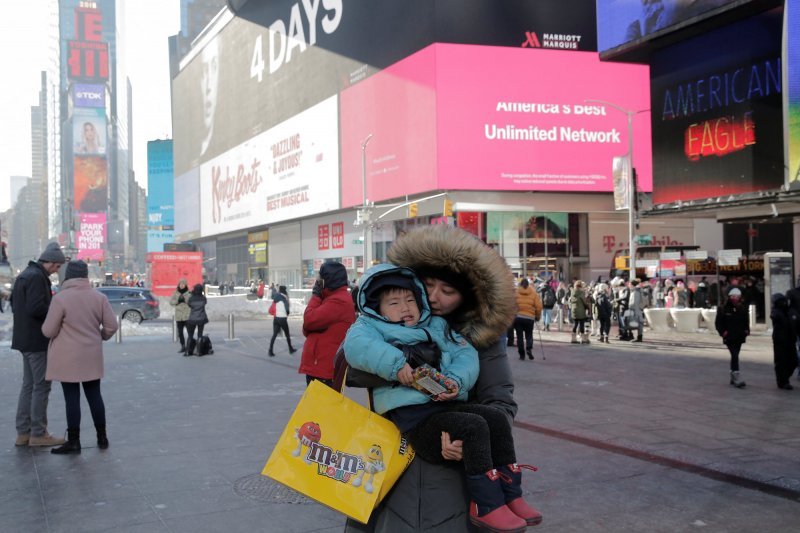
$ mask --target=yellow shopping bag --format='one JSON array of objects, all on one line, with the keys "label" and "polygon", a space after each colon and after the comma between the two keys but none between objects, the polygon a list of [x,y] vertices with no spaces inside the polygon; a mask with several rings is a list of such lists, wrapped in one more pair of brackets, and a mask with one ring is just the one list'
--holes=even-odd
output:
[{"label": "yellow shopping bag", "polygon": [[414,458],[414,452],[392,422],[358,404],[318,381],[311,381],[261,473],[283,484],[362,523],[368,523],[371,512],[387,493]]}]

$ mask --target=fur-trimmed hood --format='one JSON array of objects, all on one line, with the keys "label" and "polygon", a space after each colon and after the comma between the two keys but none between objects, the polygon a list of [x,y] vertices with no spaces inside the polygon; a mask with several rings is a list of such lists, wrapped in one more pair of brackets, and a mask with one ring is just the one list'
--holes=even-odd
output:
[{"label": "fur-trimmed hood", "polygon": [[390,262],[398,266],[410,268],[420,274],[428,270],[445,270],[465,277],[474,290],[471,295],[472,305],[463,305],[446,319],[452,327],[468,339],[477,348],[483,348],[495,342],[507,329],[512,322],[516,312],[516,300],[512,274],[504,259],[495,251],[473,235],[461,229],[445,226],[429,226],[414,229],[398,239],[390,248],[387,255]]}]

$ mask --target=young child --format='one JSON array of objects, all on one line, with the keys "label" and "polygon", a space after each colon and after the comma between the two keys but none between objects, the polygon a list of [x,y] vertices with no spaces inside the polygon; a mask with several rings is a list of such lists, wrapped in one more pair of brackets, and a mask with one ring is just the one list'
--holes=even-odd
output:
[{"label": "young child", "polygon": [[[522,500],[521,466],[516,463],[511,427],[505,414],[492,406],[466,403],[468,392],[475,384],[479,370],[477,351],[440,317],[432,315],[422,283],[410,269],[381,264],[367,271],[360,281],[358,300],[360,315],[345,337],[344,350],[347,361],[353,367],[379,376],[392,383],[373,389],[374,409],[394,422],[419,455],[428,462],[442,462],[441,433],[447,432],[455,439],[463,440],[463,459],[470,498],[470,519],[475,525],[494,531],[520,531],[541,521],[541,514]],[[440,369],[451,384],[451,389],[432,398],[413,387],[414,373],[404,354],[414,350],[414,345],[433,341],[441,352]]]}]

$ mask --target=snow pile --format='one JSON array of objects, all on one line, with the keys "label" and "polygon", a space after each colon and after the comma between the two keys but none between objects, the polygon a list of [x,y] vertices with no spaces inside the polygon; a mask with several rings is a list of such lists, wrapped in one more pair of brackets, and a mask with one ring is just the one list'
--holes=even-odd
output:
[{"label": "snow pile", "polygon": [[[211,321],[227,320],[229,314],[233,314],[236,319],[271,319],[268,310],[272,303],[272,299],[248,300],[247,295],[241,294],[217,296],[212,294],[207,297],[206,313]],[[161,318],[173,319],[174,309],[169,303],[169,297],[158,297]],[[291,316],[302,316],[306,308],[303,299],[290,298],[290,304]]]}]

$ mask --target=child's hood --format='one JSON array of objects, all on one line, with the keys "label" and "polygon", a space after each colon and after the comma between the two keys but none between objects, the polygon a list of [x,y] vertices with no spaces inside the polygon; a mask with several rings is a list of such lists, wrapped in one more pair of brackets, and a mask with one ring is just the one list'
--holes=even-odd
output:
[{"label": "child's hood", "polygon": [[360,312],[366,316],[388,322],[379,312],[367,305],[370,300],[374,300],[376,291],[385,286],[385,280],[389,277],[402,277],[411,286],[415,288],[415,295],[420,306],[420,319],[417,326],[424,326],[429,322],[431,314],[425,287],[421,281],[411,269],[403,267],[399,267],[389,264],[380,264],[371,268],[364,274],[359,282],[357,305]]}]

